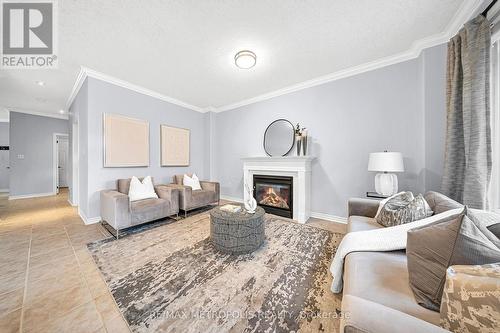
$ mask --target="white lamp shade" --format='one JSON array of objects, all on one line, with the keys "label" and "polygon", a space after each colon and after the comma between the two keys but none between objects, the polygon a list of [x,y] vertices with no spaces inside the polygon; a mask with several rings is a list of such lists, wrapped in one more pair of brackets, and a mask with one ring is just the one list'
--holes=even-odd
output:
[{"label": "white lamp shade", "polygon": [[369,158],[368,171],[383,172],[404,172],[404,168],[403,157],[400,152],[377,152],[375,153],[370,153]]}]

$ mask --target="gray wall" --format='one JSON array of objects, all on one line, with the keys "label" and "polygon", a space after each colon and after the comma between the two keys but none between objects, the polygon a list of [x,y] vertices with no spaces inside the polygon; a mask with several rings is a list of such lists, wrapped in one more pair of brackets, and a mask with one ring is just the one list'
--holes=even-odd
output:
[{"label": "gray wall", "polygon": [[[9,195],[13,196],[39,194],[53,193],[53,133],[68,133],[68,121],[59,119],[20,113],[12,112],[10,114],[10,168]],[[24,159],[19,159],[17,155],[24,155]]]},{"label": "gray wall", "polygon": [[[78,130],[76,141],[79,148],[77,165],[78,163],[78,175],[73,175],[73,169],[71,166],[68,177],[69,187],[69,198],[72,203],[75,203],[74,198],[78,197],[80,207],[88,207],[88,142],[86,133],[88,129],[88,81],[85,80],[69,110],[69,145],[70,149],[69,158],[69,165],[72,166],[76,157],[73,149],[73,145],[75,138],[72,130],[73,124],[77,124],[79,131]],[[80,179],[78,185],[78,195],[75,196],[75,185],[78,178]]]},{"label": "gray wall", "polygon": [[387,150],[402,152],[405,158],[405,173],[399,174],[400,188],[424,193],[426,187],[436,189],[440,180],[442,153],[444,142],[442,133],[433,133],[443,131],[442,122],[445,110],[443,103],[445,91],[443,73],[445,69],[443,61],[446,51],[443,45],[424,51],[419,58],[278,97],[229,111],[216,114],[212,162],[214,166],[215,178],[221,182],[221,191],[223,195],[239,198],[243,197],[243,186],[242,157],[265,156],[262,146],[263,133],[270,122],[279,118],[285,118],[308,128],[312,139],[310,154],[316,157],[312,172],[312,211],[339,216],[346,216],[346,204],[349,197],[364,196],[366,191],[373,190],[374,174],[367,171],[367,159],[370,152]]},{"label": "gray wall", "polygon": [[[150,175],[154,177],[155,183],[170,183],[173,175],[191,172],[195,172],[202,179],[208,178],[210,171],[208,162],[210,158],[206,140],[209,136],[207,125],[209,121],[207,114],[197,112],[117,86],[96,79],[91,78],[87,80],[87,88],[81,90],[80,94],[87,94],[87,109],[86,116],[80,113],[78,117],[80,129],[80,207],[88,218],[94,218],[99,216],[99,191],[103,189],[116,188],[116,180],[120,178],[128,178],[132,176],[141,176]],[[150,124],[150,166],[141,168],[103,168],[103,126],[102,122],[104,113],[120,114],[125,116],[147,120]],[[190,167],[160,167],[160,123],[178,127],[189,128],[191,132]],[[77,99],[76,103],[85,109],[84,102]],[[87,189],[82,188],[85,183],[89,185]],[[89,198],[86,203],[84,197]]]},{"label": "gray wall", "polygon": [[[8,190],[9,184],[9,169],[6,168],[9,164],[9,151],[0,151],[0,191]],[[9,122],[0,122],[0,146],[9,146]]]},{"label": "gray wall", "polygon": [[424,94],[423,98],[425,105],[425,169],[425,184],[426,190],[431,190],[440,191],[441,187],[441,179],[444,166],[446,123],[446,96],[445,92],[446,88],[446,46],[444,45],[425,50],[421,58],[423,68],[424,82]]},{"label": "gray wall", "polygon": [[9,123],[7,122],[0,122],[0,145],[8,145],[9,143]]}]

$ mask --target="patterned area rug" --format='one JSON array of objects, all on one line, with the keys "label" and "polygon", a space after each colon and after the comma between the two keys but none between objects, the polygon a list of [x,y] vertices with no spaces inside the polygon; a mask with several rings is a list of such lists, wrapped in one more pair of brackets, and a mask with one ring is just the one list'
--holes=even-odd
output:
[{"label": "patterned area rug", "polygon": [[114,298],[133,332],[338,332],[340,299],[329,291],[331,280],[328,268],[342,235],[325,230],[300,224],[271,215],[266,215],[266,239],[262,247],[253,253],[239,256],[220,253],[211,244],[209,238],[210,223],[208,212],[155,227],[151,225],[116,241],[111,239],[89,244],[88,247]]}]

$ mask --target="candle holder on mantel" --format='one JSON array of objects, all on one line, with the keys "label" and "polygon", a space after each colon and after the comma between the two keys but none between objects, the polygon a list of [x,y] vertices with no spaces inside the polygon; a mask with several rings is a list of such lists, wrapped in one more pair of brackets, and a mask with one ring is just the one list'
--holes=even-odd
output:
[{"label": "candle holder on mantel", "polygon": [[305,128],[301,128],[299,123],[297,123],[295,130],[296,139],[297,145],[297,156],[301,156],[301,154],[306,157],[307,151],[307,129]]}]

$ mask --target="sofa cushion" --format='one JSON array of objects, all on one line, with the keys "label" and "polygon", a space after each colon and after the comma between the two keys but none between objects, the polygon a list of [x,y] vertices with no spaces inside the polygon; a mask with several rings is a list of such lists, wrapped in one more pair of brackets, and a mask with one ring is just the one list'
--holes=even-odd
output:
[{"label": "sofa cushion", "polygon": [[169,215],[170,207],[170,202],[166,200],[162,199],[146,199],[142,200],[136,201],[130,203],[131,217],[131,221],[132,225],[143,223],[148,221],[152,221],[158,219],[163,218]]},{"label": "sofa cushion", "polygon": [[464,209],[462,213],[434,223],[408,231],[407,242],[407,250],[410,284],[418,303],[432,310],[439,311],[446,274],[446,269],[452,265],[468,265],[492,263],[500,260],[500,249],[488,239],[471,219],[466,215],[468,210]]},{"label": "sofa cushion", "polygon": [[382,225],[378,224],[374,218],[367,217],[363,216],[350,216],[348,220],[347,228],[347,232],[363,231],[368,230],[372,230],[377,229],[384,228]]},{"label": "sofa cushion", "polygon": [[352,295],[396,310],[418,318],[435,325],[439,325],[440,318],[439,313],[432,311],[420,306],[416,303],[408,282],[407,258],[404,251],[394,251],[392,252],[357,252],[351,253],[346,257],[344,277],[344,295]]},{"label": "sofa cushion", "polygon": [[411,192],[404,192],[393,197],[386,202],[376,217],[377,222],[386,227],[394,226],[411,222],[432,216],[433,212],[421,194],[414,197]]}]

